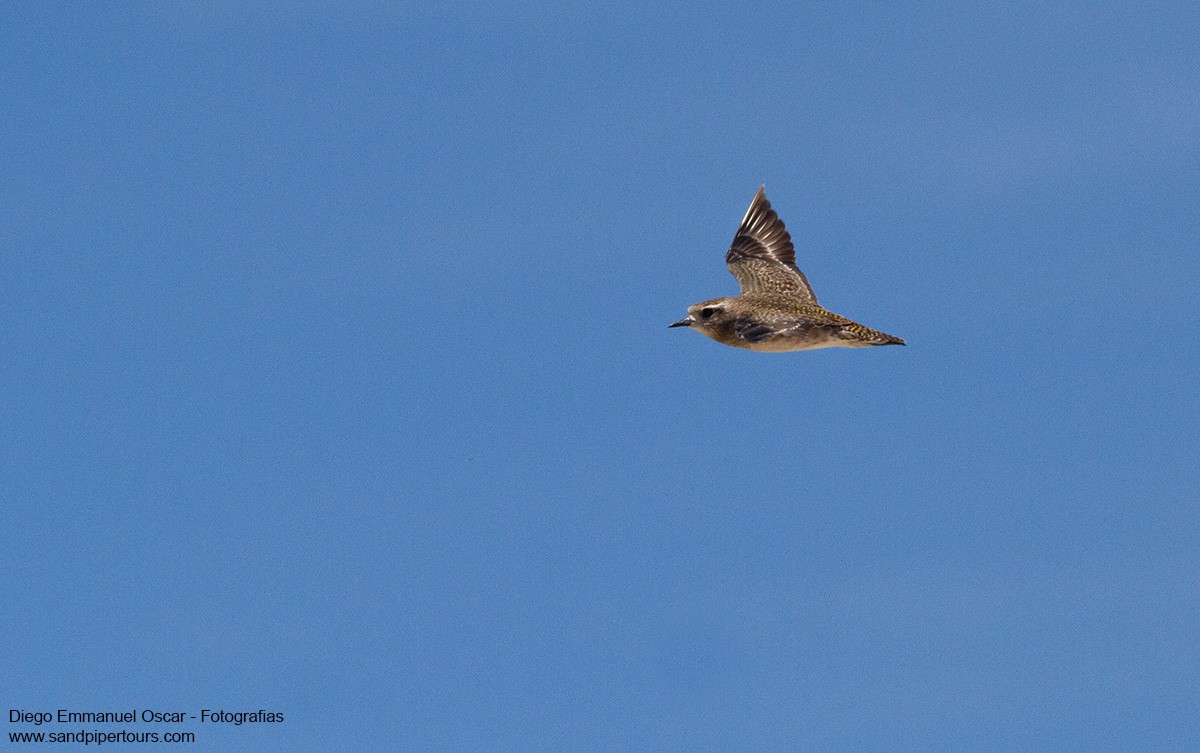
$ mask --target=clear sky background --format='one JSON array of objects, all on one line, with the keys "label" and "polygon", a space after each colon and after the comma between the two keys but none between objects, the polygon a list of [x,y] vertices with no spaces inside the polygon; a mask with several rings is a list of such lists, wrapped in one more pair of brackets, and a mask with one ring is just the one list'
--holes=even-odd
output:
[{"label": "clear sky background", "polygon": [[[0,12],[0,565],[0,706],[7,709],[268,709],[286,713],[285,724],[241,729],[198,727],[195,750],[500,751],[1196,751],[1200,746],[1200,18],[1196,2],[967,2],[739,4],[381,3],[12,3]],[[737,291],[722,257],[755,190],[763,183],[824,306],[906,340],[909,347],[762,355],[666,327],[696,301]]]}]

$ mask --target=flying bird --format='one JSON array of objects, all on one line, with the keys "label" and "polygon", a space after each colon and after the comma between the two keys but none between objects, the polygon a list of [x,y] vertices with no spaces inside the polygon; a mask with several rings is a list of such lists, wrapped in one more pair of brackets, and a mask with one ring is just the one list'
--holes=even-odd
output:
[{"label": "flying bird", "polygon": [[903,339],[866,327],[829,311],[820,306],[803,272],[796,266],[794,248],[790,235],[765,196],[763,185],[756,193],[726,255],[727,267],[740,284],[741,296],[722,297],[696,303],[688,309],[688,316],[668,327],[689,327],[723,344],[762,352],[779,352],[834,347],[863,347],[881,345],[905,345]]}]

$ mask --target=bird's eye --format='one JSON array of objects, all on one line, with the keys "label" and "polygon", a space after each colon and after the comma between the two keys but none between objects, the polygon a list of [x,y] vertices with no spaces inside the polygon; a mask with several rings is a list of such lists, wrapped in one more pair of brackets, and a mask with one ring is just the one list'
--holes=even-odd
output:
[{"label": "bird's eye", "polygon": [[715,310],[713,307],[706,307],[700,310],[700,314],[701,318],[706,320],[711,317]]}]

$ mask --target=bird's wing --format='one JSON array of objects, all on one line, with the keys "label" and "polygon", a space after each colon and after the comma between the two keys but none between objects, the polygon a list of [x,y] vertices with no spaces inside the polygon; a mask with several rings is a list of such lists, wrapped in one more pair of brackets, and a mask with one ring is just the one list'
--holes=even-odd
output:
[{"label": "bird's wing", "polygon": [[806,313],[763,320],[752,317],[740,320],[734,326],[734,335],[751,343],[755,343],[782,338],[805,336],[815,331],[839,331],[847,327],[862,327],[852,321],[833,313],[820,309],[810,310]]},{"label": "bird's wing", "polygon": [[817,300],[805,276],[796,266],[794,249],[789,233],[765,197],[764,186],[758,189],[737,232],[726,257],[728,268],[741,285],[741,294],[772,292],[792,295],[809,305],[817,305]]}]

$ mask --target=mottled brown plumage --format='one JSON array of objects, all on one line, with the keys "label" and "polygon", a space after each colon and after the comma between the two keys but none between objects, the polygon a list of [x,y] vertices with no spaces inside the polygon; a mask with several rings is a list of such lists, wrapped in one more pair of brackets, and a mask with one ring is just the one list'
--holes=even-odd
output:
[{"label": "mottled brown plumage", "polygon": [[789,234],[765,196],[761,186],[751,203],[726,256],[727,265],[741,287],[741,296],[711,299],[688,307],[689,317],[670,325],[690,327],[723,344],[760,351],[775,352],[833,347],[862,347],[905,343],[902,339],[871,329],[828,311],[820,306],[805,276],[795,264],[794,248]]}]

